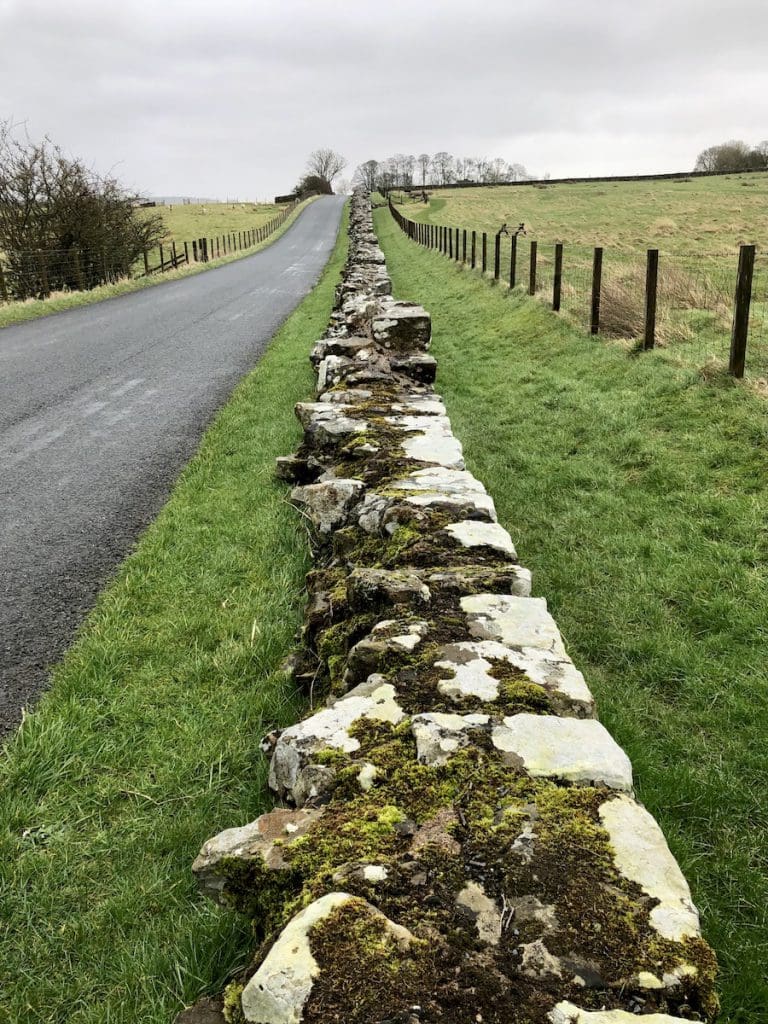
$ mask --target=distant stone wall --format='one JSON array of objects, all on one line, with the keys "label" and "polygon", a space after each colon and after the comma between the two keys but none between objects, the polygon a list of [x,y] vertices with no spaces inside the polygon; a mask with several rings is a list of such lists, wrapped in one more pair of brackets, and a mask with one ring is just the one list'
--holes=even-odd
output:
[{"label": "distant stone wall", "polygon": [[467,471],[443,404],[432,388],[437,364],[429,352],[431,319],[422,307],[396,301],[372,226],[368,196],[358,191],[352,199],[350,253],[328,332],[312,351],[319,397],[296,408],[305,436],[297,455],[279,460],[279,474],[294,485],[292,500],[310,525],[315,548],[303,642],[292,668],[314,709],[301,723],[265,738],[271,761],[269,782],[284,806],[207,841],[193,867],[204,893],[251,918],[261,944],[251,968],[226,991],[226,1020],[256,1024],[494,1024],[618,1024],[641,1017],[650,1024],[715,1019],[714,956],[702,938],[687,884],[652,816],[633,798],[631,762],[596,718],[592,694],[570,659],[544,599],[530,597],[530,581],[483,485]]}]

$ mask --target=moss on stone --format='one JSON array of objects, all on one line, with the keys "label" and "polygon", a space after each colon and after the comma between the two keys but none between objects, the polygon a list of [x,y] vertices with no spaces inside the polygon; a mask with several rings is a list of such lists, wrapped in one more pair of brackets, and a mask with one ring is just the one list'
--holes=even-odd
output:
[{"label": "moss on stone", "polygon": [[223,1001],[223,1013],[225,1021],[229,1024],[246,1024],[246,1019],[242,1009],[241,997],[244,989],[244,985],[238,982],[233,982],[225,989]]}]

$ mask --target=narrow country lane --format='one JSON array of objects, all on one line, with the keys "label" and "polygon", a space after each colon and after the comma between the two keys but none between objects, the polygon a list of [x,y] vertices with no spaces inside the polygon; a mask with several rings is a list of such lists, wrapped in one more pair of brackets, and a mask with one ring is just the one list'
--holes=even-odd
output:
[{"label": "narrow country lane", "polygon": [[46,684],[50,665],[61,656],[102,586],[167,499],[176,476],[195,451],[205,428],[240,378],[254,366],[277,328],[315,284],[335,244],[344,197],[325,197],[309,205],[283,237],[259,253],[212,271],[0,331],[0,733],[10,731]]}]

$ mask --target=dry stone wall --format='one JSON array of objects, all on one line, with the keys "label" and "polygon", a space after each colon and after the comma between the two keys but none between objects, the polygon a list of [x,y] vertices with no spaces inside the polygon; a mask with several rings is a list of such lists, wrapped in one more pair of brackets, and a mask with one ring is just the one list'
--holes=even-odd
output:
[{"label": "dry stone wall", "polygon": [[292,500],[311,525],[315,551],[302,647],[292,666],[314,709],[302,722],[264,740],[271,759],[269,783],[283,805],[247,825],[223,832],[205,844],[193,868],[206,895],[250,917],[261,945],[249,970],[225,993],[226,1020],[254,1024],[469,1024],[619,1024],[639,1017],[651,1024],[715,1019],[714,956],[703,940],[689,888],[654,818],[634,798],[630,760],[598,721],[591,692],[569,656],[544,600],[530,596],[530,580],[483,484],[468,472],[441,399],[432,389],[437,364],[429,353],[430,317],[423,308],[394,300],[383,256],[373,232],[369,198],[359,191],[352,199],[349,256],[328,331],[310,355],[317,374],[317,400],[296,407],[305,438],[296,455],[279,460],[278,474],[293,484]]}]

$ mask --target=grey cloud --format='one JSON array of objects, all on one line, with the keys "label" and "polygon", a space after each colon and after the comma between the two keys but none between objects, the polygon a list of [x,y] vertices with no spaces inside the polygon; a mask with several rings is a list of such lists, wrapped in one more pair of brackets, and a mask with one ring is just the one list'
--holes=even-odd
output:
[{"label": "grey cloud", "polygon": [[768,136],[768,72],[763,52],[768,16],[764,3],[742,0],[730,4],[726,20],[721,2],[681,0],[542,2],[531,0],[488,0],[474,8],[457,0],[388,3],[292,0],[282,2],[125,0],[117,6],[91,0],[0,0],[0,115],[27,120],[32,136],[45,133],[102,169],[115,167],[125,180],[150,193],[268,196],[293,185],[311,148],[328,144],[345,153],[351,165],[395,152],[449,150],[459,155],[482,154],[523,162],[536,173],[616,173],[690,166],[701,147],[735,135],[754,141]]}]

